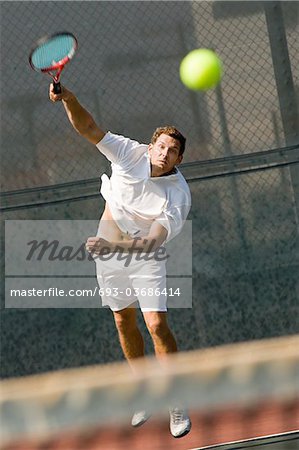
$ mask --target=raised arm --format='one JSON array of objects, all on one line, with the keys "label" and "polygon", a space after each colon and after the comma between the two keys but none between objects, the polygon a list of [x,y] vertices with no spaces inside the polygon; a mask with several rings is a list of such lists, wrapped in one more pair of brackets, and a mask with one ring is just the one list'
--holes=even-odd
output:
[{"label": "raised arm", "polygon": [[50,100],[54,102],[62,101],[63,105],[65,109],[70,122],[75,130],[82,136],[86,139],[93,144],[97,144],[105,135],[105,132],[98,127],[90,113],[81,105],[75,95],[65,87],[61,86],[62,90],[61,94],[55,94],[53,90],[53,84],[51,84],[49,94]]}]

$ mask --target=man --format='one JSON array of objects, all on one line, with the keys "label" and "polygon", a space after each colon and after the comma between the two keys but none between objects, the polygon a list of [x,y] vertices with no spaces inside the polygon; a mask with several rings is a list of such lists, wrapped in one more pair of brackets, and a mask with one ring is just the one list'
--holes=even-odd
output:
[{"label": "man", "polygon": [[[190,210],[191,200],[188,185],[176,166],[182,162],[185,145],[185,139],[175,127],[157,128],[149,145],[144,145],[130,139],[101,130],[88,111],[83,108],[73,93],[62,86],[62,94],[54,94],[52,84],[50,90],[50,98],[53,102],[62,101],[68,117],[75,130],[100,150],[112,164],[112,174],[110,179],[103,174],[101,192],[106,202],[99,226],[97,236],[88,238],[85,248],[95,256],[98,280],[103,293],[102,297],[103,305],[108,305],[113,312],[115,322],[124,355],[134,371],[134,359],[144,357],[144,344],[136,319],[136,303],[139,303],[147,327],[152,338],[156,357],[162,359],[170,353],[177,352],[177,344],[167,322],[166,311],[166,258],[154,257],[156,251],[180,232]],[[190,431],[191,423],[187,413],[182,407],[176,406],[170,410],[170,429],[173,437],[182,437]],[[146,411],[140,411],[135,413],[132,419],[132,426],[141,426],[151,415]],[[146,259],[135,258],[127,265],[124,258],[118,258],[119,252],[124,252],[128,255],[148,255]],[[145,291],[146,295],[140,295],[141,288]]]}]

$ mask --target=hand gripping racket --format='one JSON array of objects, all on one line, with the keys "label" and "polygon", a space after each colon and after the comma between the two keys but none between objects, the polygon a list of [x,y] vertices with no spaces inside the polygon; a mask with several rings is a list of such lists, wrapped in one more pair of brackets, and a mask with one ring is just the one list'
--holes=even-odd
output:
[{"label": "hand gripping racket", "polygon": [[29,62],[32,68],[36,71],[49,74],[53,79],[54,93],[57,94],[61,93],[60,78],[61,73],[65,66],[73,57],[78,46],[77,38],[72,34],[68,32],[61,32],[53,35],[41,38],[31,52],[29,58]]}]

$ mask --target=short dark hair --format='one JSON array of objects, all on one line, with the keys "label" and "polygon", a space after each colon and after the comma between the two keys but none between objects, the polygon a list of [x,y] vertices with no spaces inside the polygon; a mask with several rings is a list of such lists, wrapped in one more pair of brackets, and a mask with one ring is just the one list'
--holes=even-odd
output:
[{"label": "short dark hair", "polygon": [[183,155],[185,148],[186,138],[173,126],[166,126],[162,127],[158,127],[154,132],[151,139],[151,143],[154,145],[160,135],[165,134],[179,141],[180,145],[179,155]]}]

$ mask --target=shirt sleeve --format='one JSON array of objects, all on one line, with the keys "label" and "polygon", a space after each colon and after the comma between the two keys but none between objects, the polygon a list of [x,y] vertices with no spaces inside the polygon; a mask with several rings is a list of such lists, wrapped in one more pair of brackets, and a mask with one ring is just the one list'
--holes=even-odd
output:
[{"label": "shirt sleeve", "polygon": [[139,148],[143,146],[136,141],[132,140],[129,138],[109,132],[107,132],[103,139],[99,142],[96,146],[101,153],[112,163],[116,164],[125,168],[132,166],[137,161],[140,156]]},{"label": "shirt sleeve", "polygon": [[172,239],[180,233],[186,220],[190,210],[190,205],[188,204],[178,206],[174,206],[162,212],[162,214],[157,218],[155,220],[167,229],[167,233],[168,231],[166,242],[170,241]]}]

